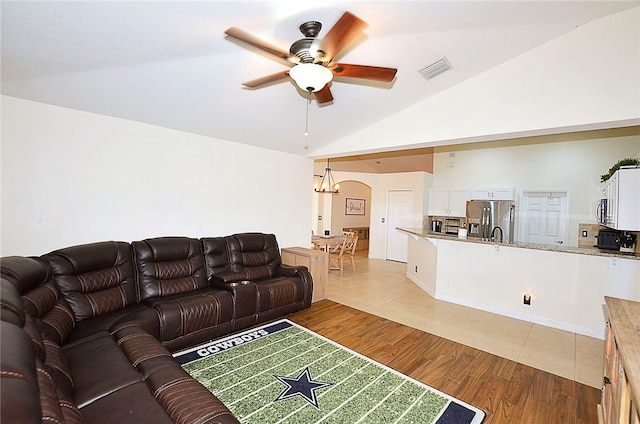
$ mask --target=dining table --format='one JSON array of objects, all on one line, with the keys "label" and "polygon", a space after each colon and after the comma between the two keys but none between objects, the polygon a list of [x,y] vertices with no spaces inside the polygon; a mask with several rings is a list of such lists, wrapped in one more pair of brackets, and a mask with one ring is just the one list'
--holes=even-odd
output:
[{"label": "dining table", "polygon": [[345,236],[339,235],[334,236],[312,236],[312,244],[318,247],[326,252],[330,252],[331,248],[342,244],[345,240]]}]

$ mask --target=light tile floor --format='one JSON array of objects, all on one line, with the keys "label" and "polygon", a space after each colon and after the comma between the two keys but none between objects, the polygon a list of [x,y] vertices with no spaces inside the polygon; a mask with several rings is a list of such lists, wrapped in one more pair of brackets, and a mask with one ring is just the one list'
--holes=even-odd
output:
[{"label": "light tile floor", "polygon": [[388,319],[509,359],[600,389],[602,381],[604,340],[593,338],[434,299],[406,277],[406,264],[378,259],[368,259],[365,252],[357,252],[355,273],[347,261],[342,278],[339,271],[332,270],[329,274],[328,299]]}]

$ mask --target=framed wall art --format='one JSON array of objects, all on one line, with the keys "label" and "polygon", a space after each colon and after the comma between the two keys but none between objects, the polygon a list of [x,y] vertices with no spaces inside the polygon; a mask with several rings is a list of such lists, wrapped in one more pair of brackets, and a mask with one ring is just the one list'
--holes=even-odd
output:
[{"label": "framed wall art", "polygon": [[365,215],[365,199],[350,198],[346,198],[345,211],[345,215]]}]

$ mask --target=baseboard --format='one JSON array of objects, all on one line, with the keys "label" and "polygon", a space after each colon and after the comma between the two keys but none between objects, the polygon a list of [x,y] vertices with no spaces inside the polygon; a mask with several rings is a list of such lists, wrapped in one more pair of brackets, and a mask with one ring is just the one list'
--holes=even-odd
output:
[{"label": "baseboard", "polygon": [[534,315],[523,313],[509,309],[500,307],[493,305],[489,305],[471,301],[470,300],[441,294],[435,294],[434,298],[448,302],[484,311],[501,315],[520,320],[582,335],[604,340],[604,325],[601,333],[590,328],[576,325],[571,323],[551,319]]},{"label": "baseboard", "polygon": [[601,332],[595,331],[593,329],[565,322],[542,317],[535,315],[523,313],[509,309],[491,305],[471,301],[467,299],[450,296],[437,293],[413,274],[407,272],[406,277],[432,297],[436,299],[496,314],[561,330],[579,334],[603,340],[605,336],[604,327]]},{"label": "baseboard", "polygon": [[407,278],[426,292],[431,296],[431,297],[436,298],[435,292],[428,286],[418,279],[412,274],[408,272],[407,271],[406,276]]}]

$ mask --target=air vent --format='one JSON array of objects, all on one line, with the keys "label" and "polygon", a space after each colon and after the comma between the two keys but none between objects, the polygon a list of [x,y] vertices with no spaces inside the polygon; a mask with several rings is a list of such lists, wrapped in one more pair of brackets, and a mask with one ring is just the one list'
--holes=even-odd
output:
[{"label": "air vent", "polygon": [[420,74],[427,79],[430,79],[452,68],[452,67],[447,58],[443,56],[443,58],[437,61],[432,64],[427,66],[419,71]]}]

